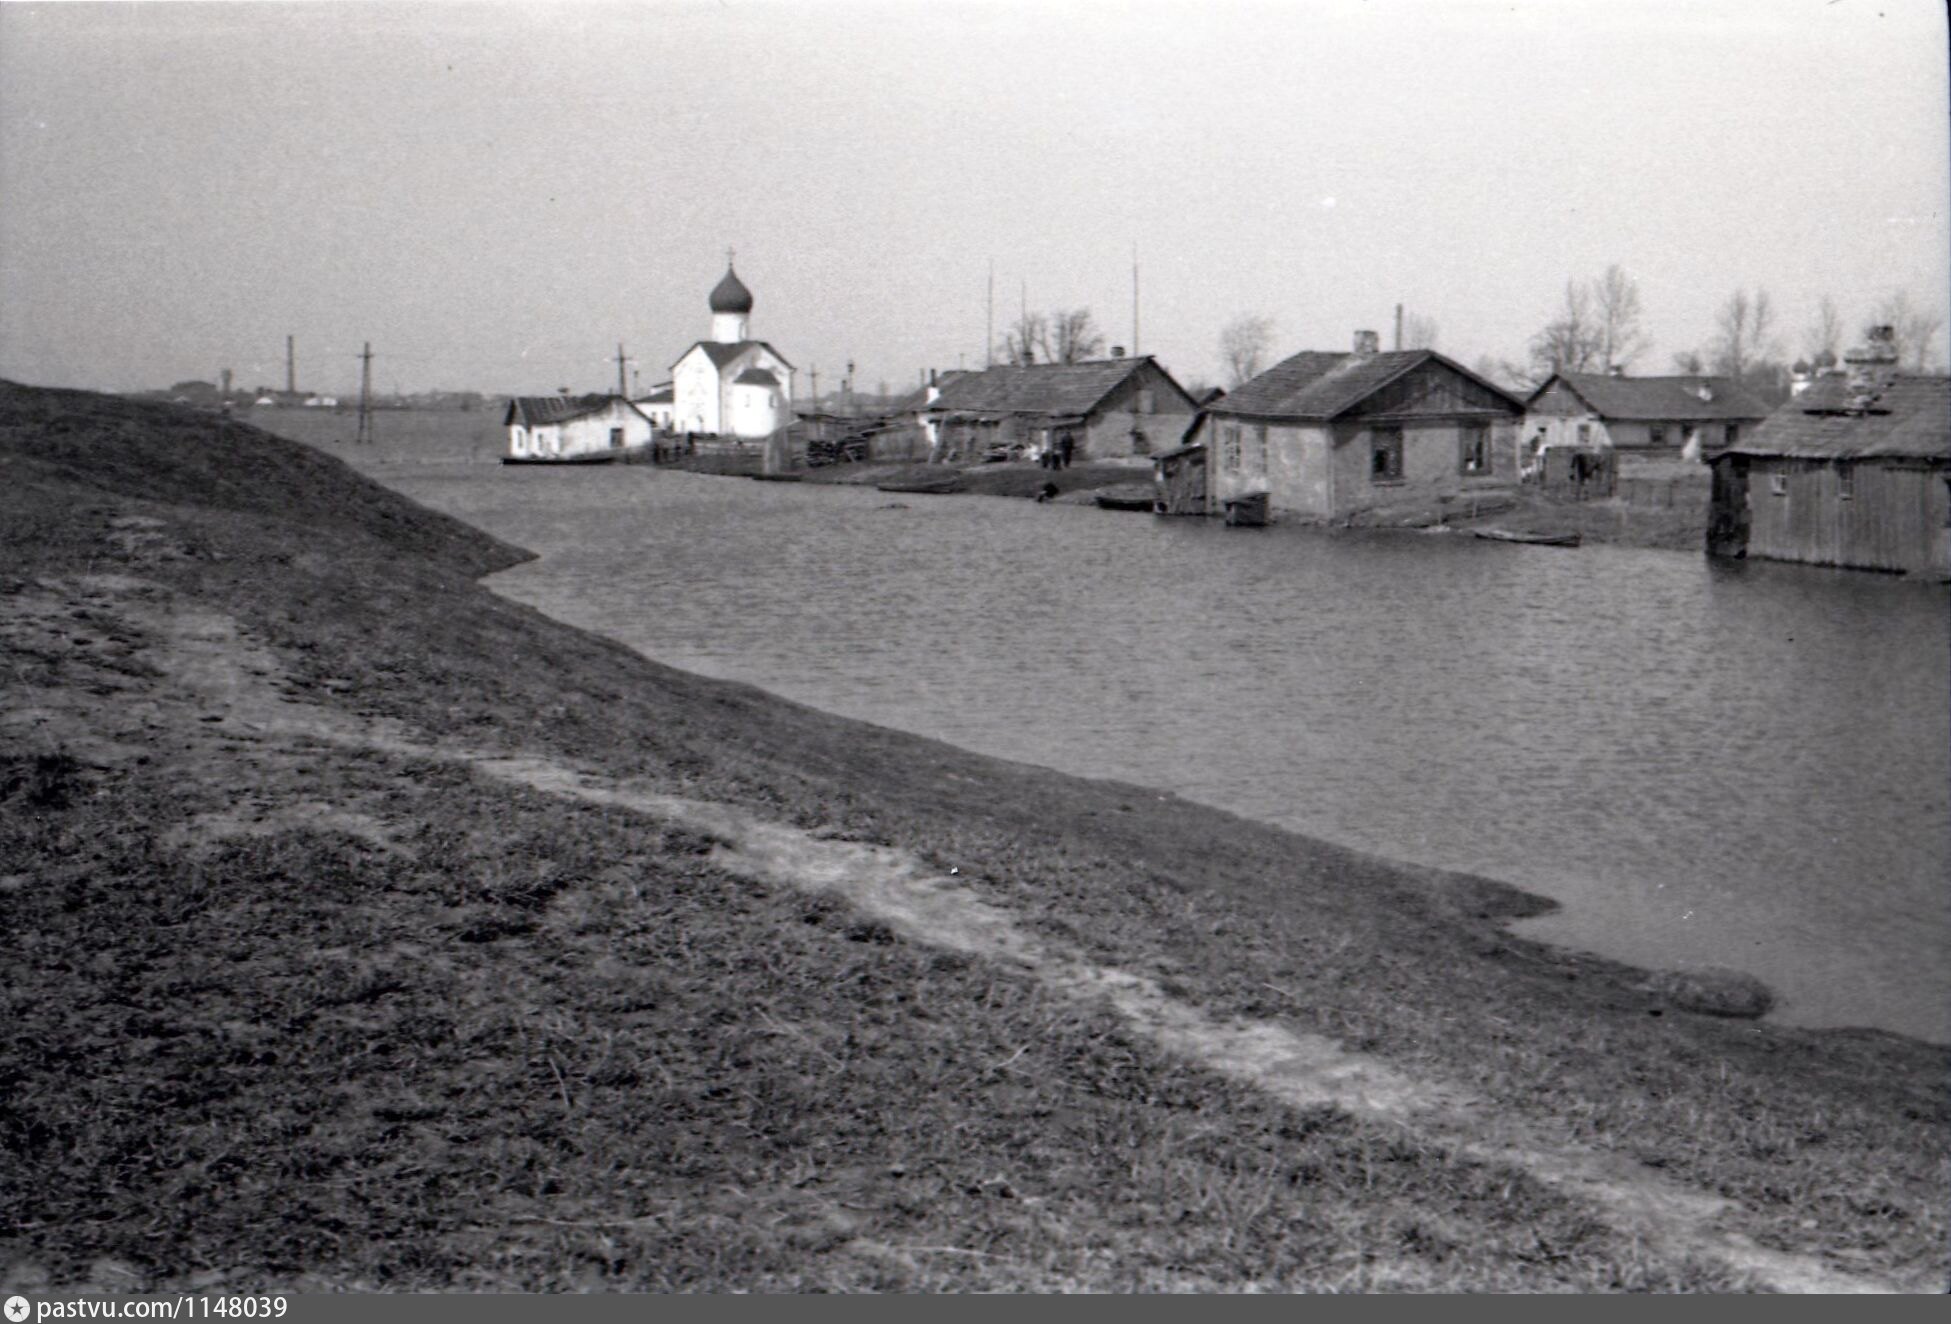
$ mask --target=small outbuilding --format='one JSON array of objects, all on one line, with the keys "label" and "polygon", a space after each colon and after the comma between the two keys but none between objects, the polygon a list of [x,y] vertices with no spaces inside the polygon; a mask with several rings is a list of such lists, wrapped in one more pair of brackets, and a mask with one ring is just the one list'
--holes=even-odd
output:
[{"label": "small outbuilding", "polygon": [[1751,433],[1708,457],[1713,472],[1707,552],[1722,557],[1752,557],[1843,567],[1951,577],[1951,376],[1899,374],[1889,328],[1875,328],[1868,348],[1846,355],[1847,375],[1823,377],[1775,411]]},{"label": "small outbuilding", "polygon": [[1207,454],[1204,445],[1194,444],[1176,448],[1157,456],[1154,461],[1156,496],[1154,509],[1161,515],[1204,515],[1208,513],[1207,494]]}]

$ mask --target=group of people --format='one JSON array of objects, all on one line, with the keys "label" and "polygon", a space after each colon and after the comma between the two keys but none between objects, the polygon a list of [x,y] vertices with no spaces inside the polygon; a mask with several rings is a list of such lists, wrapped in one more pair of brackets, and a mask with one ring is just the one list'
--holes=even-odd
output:
[{"label": "group of people", "polygon": [[1072,461],[1075,443],[1073,438],[1067,431],[1057,440],[1046,445],[1038,457],[1040,466],[1047,469],[1059,469],[1068,468]]}]

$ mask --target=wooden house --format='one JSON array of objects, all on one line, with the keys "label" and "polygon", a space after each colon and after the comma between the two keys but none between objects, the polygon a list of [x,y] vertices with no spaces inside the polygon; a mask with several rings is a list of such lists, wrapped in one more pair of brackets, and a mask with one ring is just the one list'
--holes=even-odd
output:
[{"label": "wooden house", "polygon": [[1610,449],[1656,455],[1703,454],[1738,441],[1742,432],[1759,424],[1769,414],[1766,406],[1730,378],[1709,376],[1628,377],[1618,372],[1607,374],[1557,372],[1534,391],[1527,401],[1520,465],[1535,465],[1542,450],[1560,446]]},{"label": "wooden house", "polygon": [[619,395],[594,394],[582,396],[515,397],[510,400],[503,420],[508,432],[508,458],[518,460],[565,459],[608,451],[619,451],[649,444],[653,429],[651,420],[629,400]]},{"label": "wooden house", "polygon": [[1069,443],[1073,460],[1150,456],[1177,446],[1195,414],[1194,402],[1172,376],[1149,355],[1059,364],[1005,365],[943,377],[919,412],[934,459],[980,460],[997,449],[1031,455]]},{"label": "wooden house", "polygon": [[1709,457],[1713,473],[1707,549],[1710,554],[1951,577],[1951,377],[1897,374],[1894,355],[1873,342],[1870,352],[1850,354],[1848,376],[1823,377],[1774,412],[1752,432]]},{"label": "wooden house", "polygon": [[1353,353],[1302,351],[1240,386],[1205,412],[1191,438],[1207,447],[1206,485],[1209,510],[1215,514],[1244,499],[1263,497],[1271,515],[1324,521],[1343,520],[1386,507],[1429,504],[1509,486],[1515,482],[1515,437],[1524,406],[1517,398],[1432,350],[1379,352],[1374,332],[1357,332]]}]

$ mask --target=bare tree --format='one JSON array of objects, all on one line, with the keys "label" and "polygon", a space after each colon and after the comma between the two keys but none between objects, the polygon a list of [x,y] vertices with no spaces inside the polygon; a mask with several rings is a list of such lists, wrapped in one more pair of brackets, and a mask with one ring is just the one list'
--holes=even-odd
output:
[{"label": "bare tree", "polygon": [[1087,307],[1073,310],[1057,310],[1049,318],[1050,336],[1047,356],[1050,362],[1074,363],[1095,357],[1103,351],[1106,339],[1095,326],[1092,313]]},{"label": "bare tree", "polygon": [[1641,324],[1642,310],[1637,282],[1627,275],[1615,262],[1592,285],[1593,314],[1597,324],[1600,366],[1608,370],[1614,367],[1624,368],[1651,346]]},{"label": "bare tree", "polygon": [[1435,349],[1440,329],[1434,319],[1424,314],[1410,314],[1404,319],[1401,348],[1406,350],[1417,349]]},{"label": "bare tree", "polygon": [[1755,376],[1771,376],[1772,361],[1780,357],[1780,345],[1774,331],[1774,308],[1766,289],[1757,288],[1753,293],[1737,289],[1724,302],[1716,317],[1716,334],[1709,346],[1709,360],[1716,373],[1740,380]]},{"label": "bare tree", "polygon": [[1040,359],[1050,361],[1050,330],[1048,321],[1044,314],[1037,312],[1025,312],[1005,333],[1003,342],[998,348],[1000,354],[1007,362],[1020,365],[1034,364]]},{"label": "bare tree", "polygon": [[1804,355],[1810,364],[1818,369],[1836,365],[1842,348],[1843,321],[1835,303],[1827,294],[1820,299],[1817,311],[1803,333],[1802,346]]},{"label": "bare tree", "polygon": [[1273,343],[1274,322],[1265,316],[1244,314],[1235,318],[1222,329],[1219,342],[1220,354],[1229,376],[1229,389],[1234,389],[1259,374],[1266,365],[1265,361]]},{"label": "bare tree", "polygon": [[1540,384],[1540,380],[1533,377],[1525,366],[1486,354],[1478,357],[1472,365],[1472,371],[1478,376],[1504,389],[1520,395],[1526,395]]},{"label": "bare tree", "polygon": [[1931,361],[1931,345],[1943,325],[1941,314],[1914,305],[1906,292],[1900,290],[1881,301],[1875,308],[1870,325],[1874,326],[1885,325],[1893,328],[1900,365],[1911,371],[1923,371]]},{"label": "bare tree", "polygon": [[1534,337],[1529,346],[1530,372],[1535,380],[1542,381],[1555,372],[1589,370],[1599,366],[1603,339],[1594,318],[1592,296],[1587,287],[1576,281],[1567,281],[1564,292],[1564,301],[1559,314]]}]

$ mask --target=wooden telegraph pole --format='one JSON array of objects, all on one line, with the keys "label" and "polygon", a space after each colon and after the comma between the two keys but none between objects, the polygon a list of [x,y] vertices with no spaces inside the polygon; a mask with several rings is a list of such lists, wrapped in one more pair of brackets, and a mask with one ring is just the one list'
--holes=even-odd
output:
[{"label": "wooden telegraph pole", "polygon": [[626,358],[623,344],[618,342],[616,360],[618,367],[618,395],[628,400],[629,393],[626,382]]},{"label": "wooden telegraph pole", "polygon": [[371,363],[373,356],[369,342],[364,342],[361,358],[362,362],[362,378],[356,444],[372,444],[374,440],[371,412]]}]

